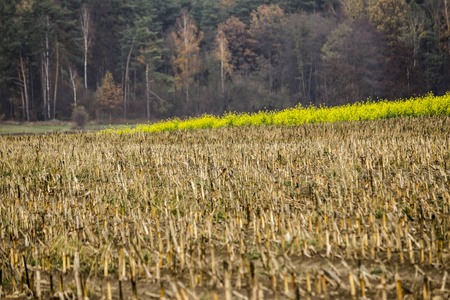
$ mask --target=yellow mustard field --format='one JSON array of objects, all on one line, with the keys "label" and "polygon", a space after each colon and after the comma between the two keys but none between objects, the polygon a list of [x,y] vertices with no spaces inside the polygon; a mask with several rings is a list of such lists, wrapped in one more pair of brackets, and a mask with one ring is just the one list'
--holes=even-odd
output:
[{"label": "yellow mustard field", "polygon": [[450,115],[450,92],[443,96],[435,96],[431,94],[421,97],[416,97],[404,100],[391,101],[385,100],[360,102],[337,107],[315,106],[304,107],[300,105],[294,108],[291,108],[280,111],[262,111],[250,114],[246,113],[239,114],[233,113],[228,113],[220,117],[209,115],[204,115],[200,117],[181,120],[177,118],[150,124],[139,124],[134,128],[110,129],[102,132],[124,133],[143,132],[156,132],[191,129],[218,128],[223,127],[271,125],[299,125],[307,123],[323,123],[343,121],[352,121],[385,119],[397,117],[409,117]]}]

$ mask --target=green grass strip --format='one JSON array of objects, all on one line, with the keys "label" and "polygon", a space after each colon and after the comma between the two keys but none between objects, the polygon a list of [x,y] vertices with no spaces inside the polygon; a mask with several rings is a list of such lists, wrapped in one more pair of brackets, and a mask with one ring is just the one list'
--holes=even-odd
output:
[{"label": "green grass strip", "polygon": [[314,106],[304,107],[300,105],[294,108],[291,108],[280,111],[262,111],[250,114],[246,113],[237,114],[235,113],[228,113],[219,118],[212,115],[204,115],[200,117],[181,120],[177,118],[150,124],[139,124],[134,128],[110,129],[102,131],[102,133],[123,133],[146,132],[156,132],[180,130],[213,128],[243,126],[276,125],[299,125],[309,123],[320,123],[344,121],[354,121],[383,119],[399,117],[437,116],[450,115],[450,92],[443,96],[435,96],[431,94],[421,97],[414,97],[406,100],[388,101],[389,100],[359,102],[336,107]]}]

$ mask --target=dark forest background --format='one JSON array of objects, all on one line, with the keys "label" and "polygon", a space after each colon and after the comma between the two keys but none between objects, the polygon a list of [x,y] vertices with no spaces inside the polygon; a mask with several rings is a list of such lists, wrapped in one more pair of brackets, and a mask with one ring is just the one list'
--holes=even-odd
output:
[{"label": "dark forest background", "polygon": [[376,98],[398,99],[430,92],[442,94],[449,90],[450,4],[447,0],[164,0],[32,0],[24,1],[2,0],[0,6],[0,118],[29,121],[59,119],[68,120],[75,108],[83,105],[93,119],[106,122],[115,119],[143,119],[156,120],[160,118],[193,116],[205,113],[218,114],[228,111],[235,112],[280,109],[297,105],[338,105]]}]

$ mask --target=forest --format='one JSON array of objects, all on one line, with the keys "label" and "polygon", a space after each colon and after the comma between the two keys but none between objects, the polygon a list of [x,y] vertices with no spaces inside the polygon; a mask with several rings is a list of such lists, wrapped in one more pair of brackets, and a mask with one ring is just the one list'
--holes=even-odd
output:
[{"label": "forest", "polygon": [[371,99],[400,99],[431,92],[437,95],[446,94],[450,84],[450,4],[446,0],[173,0],[4,0],[0,4],[0,119],[25,121],[68,120],[76,107],[84,107],[92,119],[102,122],[114,120],[157,120],[162,118],[195,116],[207,113],[217,115],[229,112],[253,112],[263,110],[278,110],[299,105],[333,106]]}]

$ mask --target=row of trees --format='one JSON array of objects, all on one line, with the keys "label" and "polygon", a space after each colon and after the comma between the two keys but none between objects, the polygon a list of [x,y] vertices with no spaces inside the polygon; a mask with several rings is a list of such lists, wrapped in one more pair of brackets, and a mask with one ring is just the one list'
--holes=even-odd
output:
[{"label": "row of trees", "polygon": [[254,111],[262,109],[280,109],[298,104],[335,105],[375,98],[401,98],[432,91],[437,94],[446,93],[449,84],[450,24],[450,4],[445,0],[321,0],[116,0],[4,0],[0,5],[0,117],[27,120],[63,119],[69,117],[74,107],[81,105],[99,120],[113,117],[154,119],[162,117],[195,115],[207,112],[219,114],[225,111]]}]

